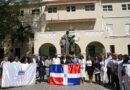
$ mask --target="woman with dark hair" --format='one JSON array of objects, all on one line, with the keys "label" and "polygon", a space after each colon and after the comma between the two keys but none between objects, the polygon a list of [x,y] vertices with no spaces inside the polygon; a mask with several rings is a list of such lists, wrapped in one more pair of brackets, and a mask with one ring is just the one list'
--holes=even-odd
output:
[{"label": "woman with dark hair", "polygon": [[124,55],[123,58],[123,64],[122,62],[123,66],[122,73],[122,77],[126,76],[125,75],[125,67],[127,63],[128,65],[129,56],[128,55]]},{"label": "woman with dark hair", "polygon": [[28,57],[25,57],[24,62],[25,64],[29,64],[29,60]]},{"label": "woman with dark hair", "polygon": [[66,55],[62,55],[64,56],[61,56],[61,64],[67,64],[67,60]]},{"label": "woman with dark hair", "polygon": [[66,55],[66,64],[72,64],[71,57],[68,55]]},{"label": "woman with dark hair", "polygon": [[100,58],[97,56],[96,56],[94,64],[95,69],[94,73],[95,71],[94,75],[95,73],[95,77],[96,83],[101,84],[101,76],[100,75],[101,71]]},{"label": "woman with dark hair", "polygon": [[128,55],[124,55],[123,57],[123,61],[122,65],[123,63],[122,76],[122,81],[124,90],[126,90],[127,86],[124,84],[128,83],[125,81],[127,81],[125,77],[126,75],[126,67],[128,63],[129,59],[129,56]]},{"label": "woman with dark hair", "polygon": [[129,60],[129,56],[128,55],[124,55],[123,58],[123,64],[127,64]]},{"label": "woman with dark hair", "polygon": [[94,68],[94,58],[91,58],[89,57],[86,62],[86,68],[88,75],[89,79],[89,83],[92,83],[93,76]]}]

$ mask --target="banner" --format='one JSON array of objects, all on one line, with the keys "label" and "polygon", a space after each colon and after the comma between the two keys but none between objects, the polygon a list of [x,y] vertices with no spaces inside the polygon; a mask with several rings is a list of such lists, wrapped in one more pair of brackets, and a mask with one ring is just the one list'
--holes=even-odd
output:
[{"label": "banner", "polygon": [[80,65],[76,64],[72,64],[68,65],[51,65],[50,68],[50,80],[49,78],[50,82],[50,85],[80,85]]},{"label": "banner", "polygon": [[28,64],[14,63],[16,62],[11,63],[7,62],[9,63],[4,63],[3,67],[2,82],[1,87],[8,87],[17,86],[30,85],[35,83],[36,73],[36,64]]}]

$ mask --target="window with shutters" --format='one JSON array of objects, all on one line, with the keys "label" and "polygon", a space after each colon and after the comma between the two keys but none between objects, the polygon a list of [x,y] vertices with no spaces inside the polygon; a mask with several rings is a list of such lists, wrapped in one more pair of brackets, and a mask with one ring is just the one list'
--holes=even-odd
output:
[{"label": "window with shutters", "polygon": [[94,11],[95,9],[95,5],[86,5],[85,7],[85,11]]},{"label": "window with shutters", "polygon": [[130,10],[130,4],[122,4],[122,10]]},{"label": "window with shutters", "polygon": [[67,6],[66,9],[67,12],[75,12],[76,11],[76,7],[74,6]]},{"label": "window with shutters", "polygon": [[112,5],[103,5],[103,11],[112,11],[113,10]]},{"label": "window with shutters", "polygon": [[32,15],[39,15],[40,13],[40,9],[33,9],[32,11]]},{"label": "window with shutters", "polygon": [[57,13],[57,7],[49,7],[48,9],[48,13]]}]

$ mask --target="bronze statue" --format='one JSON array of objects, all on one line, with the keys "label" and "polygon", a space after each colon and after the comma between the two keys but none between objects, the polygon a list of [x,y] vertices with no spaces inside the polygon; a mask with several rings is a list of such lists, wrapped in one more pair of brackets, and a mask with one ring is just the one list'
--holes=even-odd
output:
[{"label": "bronze statue", "polygon": [[74,54],[75,48],[75,38],[74,40],[75,36],[74,34],[71,38],[70,36],[70,42],[69,40],[70,44],[70,54]]},{"label": "bronze statue", "polygon": [[64,37],[61,37],[60,43],[61,49],[61,53],[64,54],[65,54],[65,52],[66,46],[65,48],[66,44],[66,41]]},{"label": "bronze statue", "polygon": [[67,31],[66,34],[61,37],[60,44],[61,48],[61,52],[62,56],[64,54],[68,55],[66,54],[74,54],[74,49],[75,51],[74,47],[75,49],[75,42],[74,38],[75,36],[74,35],[72,36],[69,35],[69,31]]}]

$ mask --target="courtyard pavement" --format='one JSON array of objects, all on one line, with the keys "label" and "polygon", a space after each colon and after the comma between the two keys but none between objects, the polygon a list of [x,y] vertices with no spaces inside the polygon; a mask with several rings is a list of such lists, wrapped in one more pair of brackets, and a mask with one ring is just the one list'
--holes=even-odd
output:
[{"label": "courtyard pavement", "polygon": [[91,84],[86,82],[80,85],[68,86],[53,85],[49,85],[48,83],[44,82],[40,83],[38,83],[33,85],[27,86],[25,86],[12,88],[1,89],[0,87],[0,90],[111,90],[111,89],[104,87],[104,86],[93,83]]}]

